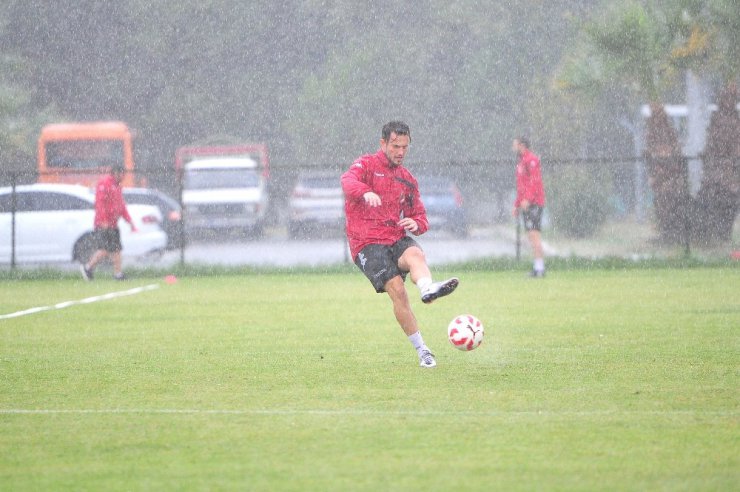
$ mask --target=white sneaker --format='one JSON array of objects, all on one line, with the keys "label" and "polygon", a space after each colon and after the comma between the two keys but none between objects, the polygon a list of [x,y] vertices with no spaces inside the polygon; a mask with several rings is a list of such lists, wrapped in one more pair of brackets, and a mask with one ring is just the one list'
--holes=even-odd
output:
[{"label": "white sneaker", "polygon": [[422,302],[429,303],[440,297],[446,296],[452,293],[457,287],[459,283],[459,278],[453,277],[441,282],[435,282],[431,284],[422,292],[421,297]]},{"label": "white sneaker", "polygon": [[436,361],[434,355],[428,350],[424,350],[419,354],[420,366],[426,368],[432,368],[436,366]]},{"label": "white sneaker", "polygon": [[93,278],[93,274],[92,270],[88,270],[83,262],[81,265],[80,263],[80,271],[82,276],[85,281],[91,281]]}]

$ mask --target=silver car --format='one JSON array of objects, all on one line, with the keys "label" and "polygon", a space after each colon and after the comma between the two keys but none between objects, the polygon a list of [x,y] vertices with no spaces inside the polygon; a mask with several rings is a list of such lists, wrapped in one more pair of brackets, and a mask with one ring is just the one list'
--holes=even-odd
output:
[{"label": "silver car", "polygon": [[336,233],[344,230],[344,203],[343,194],[340,183],[340,173],[314,171],[301,173],[298,177],[291,193],[289,204],[288,233],[292,237],[310,236],[321,237],[329,233]]}]

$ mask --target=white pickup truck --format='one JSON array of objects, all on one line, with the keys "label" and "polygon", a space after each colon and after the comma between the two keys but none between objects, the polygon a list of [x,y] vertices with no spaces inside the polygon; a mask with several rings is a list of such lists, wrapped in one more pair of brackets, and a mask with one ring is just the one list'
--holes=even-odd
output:
[{"label": "white pickup truck", "polygon": [[249,157],[237,156],[200,157],[184,164],[182,201],[184,206],[185,230],[189,234],[210,230],[240,230],[257,237],[262,235],[268,202],[268,198],[266,178],[257,162]]}]

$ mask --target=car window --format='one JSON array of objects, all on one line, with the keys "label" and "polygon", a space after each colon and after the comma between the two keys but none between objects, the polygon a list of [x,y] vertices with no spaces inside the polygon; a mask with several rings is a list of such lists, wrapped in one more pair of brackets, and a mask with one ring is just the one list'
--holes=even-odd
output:
[{"label": "car window", "polygon": [[12,194],[10,193],[0,194],[0,213],[10,213],[12,210]]},{"label": "car window", "polygon": [[[33,209],[33,201],[30,193],[18,191],[16,193],[16,204],[15,208],[17,212],[30,211]],[[12,213],[12,196],[11,192],[6,194],[0,195],[0,213]]]},{"label": "car window", "polygon": [[152,205],[157,207],[164,211],[175,210],[179,209],[179,204],[174,200],[163,194],[153,194],[134,192],[128,192],[124,190],[124,198],[127,203],[132,204]]},{"label": "car window", "polygon": [[260,182],[259,176],[256,171],[250,169],[232,168],[218,168],[214,169],[193,169],[186,171],[185,180],[185,189],[206,189],[229,188],[240,188],[255,187],[259,186]]},{"label": "car window", "polygon": [[93,204],[78,197],[62,193],[50,192],[37,192],[33,193],[27,193],[26,199],[31,202],[23,204],[31,211],[49,211],[72,210],[85,210],[93,208]]},{"label": "car window", "polygon": [[136,193],[128,193],[124,192],[124,198],[127,203],[134,204],[152,205],[159,206],[158,200],[154,197],[149,195]]},{"label": "car window", "polygon": [[425,177],[418,180],[420,192],[433,193],[449,193],[452,189],[453,183],[449,179],[439,178],[431,178]]},{"label": "car window", "polygon": [[341,187],[340,181],[339,177],[327,176],[307,176],[299,178],[299,183],[305,187],[310,188],[337,188]]}]

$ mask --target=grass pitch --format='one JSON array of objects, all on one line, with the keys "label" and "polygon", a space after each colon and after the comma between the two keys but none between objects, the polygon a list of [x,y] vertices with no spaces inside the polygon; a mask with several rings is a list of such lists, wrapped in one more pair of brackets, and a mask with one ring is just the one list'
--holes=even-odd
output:
[{"label": "grass pitch", "polygon": [[[552,272],[544,281],[530,281],[517,272],[461,272],[458,292],[427,307],[419,302],[415,287],[407,283],[425,339],[437,356],[437,369],[419,369],[415,353],[394,320],[387,295],[376,295],[360,273],[286,274],[184,278],[174,285],[146,278],[121,285],[105,280],[88,284],[73,279],[0,282],[0,315],[158,282],[161,288],[136,295],[0,320],[0,489],[5,490],[569,490],[733,490],[740,481],[739,382],[740,270],[731,268]],[[446,340],[446,324],[454,316],[468,311],[484,321],[487,336],[480,348],[468,354],[453,349]]]}]

